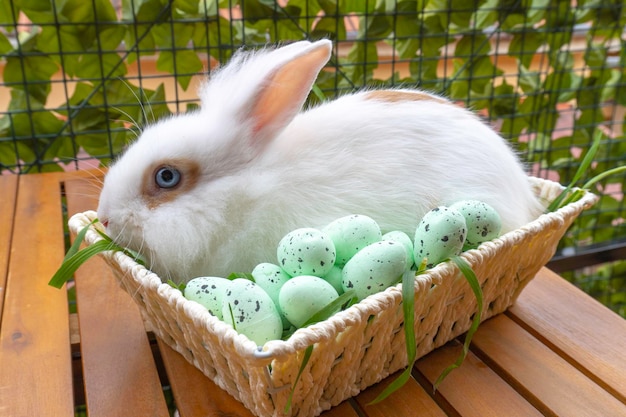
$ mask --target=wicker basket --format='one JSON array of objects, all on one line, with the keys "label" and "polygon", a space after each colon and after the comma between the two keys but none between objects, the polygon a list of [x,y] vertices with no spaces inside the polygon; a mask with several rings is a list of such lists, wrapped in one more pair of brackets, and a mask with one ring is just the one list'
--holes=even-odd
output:
[{"label": "wicker basket", "polygon": [[[316,416],[407,365],[403,325],[401,286],[395,286],[365,299],[325,321],[297,331],[286,341],[271,341],[260,347],[225,323],[212,316],[199,304],[185,299],[179,291],[162,282],[159,277],[120,252],[106,252],[102,255],[115,272],[123,287],[135,300],[159,337],[258,416],[283,416],[286,403],[307,347],[314,344],[311,357],[296,386],[289,415]],[[553,255],[559,241],[577,216],[596,201],[595,195],[586,193],[582,199],[553,213],[543,215],[527,225],[500,237],[462,255],[473,268],[481,284],[484,296],[482,320],[502,312],[511,306],[523,288]],[[475,297],[462,275],[452,263],[443,263],[415,279],[415,331],[418,358],[468,330],[477,307]],[[537,195],[545,201],[551,201],[563,189],[558,183],[532,178]],[[76,234],[95,217],[94,211],[74,215],[69,221],[70,229]],[[86,236],[86,243],[91,244],[102,238],[91,229]]]}]

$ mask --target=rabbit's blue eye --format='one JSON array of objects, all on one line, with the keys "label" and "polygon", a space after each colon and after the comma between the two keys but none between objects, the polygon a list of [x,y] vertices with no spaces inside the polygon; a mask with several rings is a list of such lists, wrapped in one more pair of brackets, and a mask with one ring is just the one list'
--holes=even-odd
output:
[{"label": "rabbit's blue eye", "polygon": [[180,171],[173,167],[165,166],[158,169],[155,174],[155,181],[157,186],[161,188],[168,189],[174,188],[180,183],[181,179],[181,175]]}]

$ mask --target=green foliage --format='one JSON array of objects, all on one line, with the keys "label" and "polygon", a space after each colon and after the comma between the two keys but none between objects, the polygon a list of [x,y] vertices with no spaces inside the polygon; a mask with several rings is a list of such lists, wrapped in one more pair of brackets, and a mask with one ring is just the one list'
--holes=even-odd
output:
[{"label": "green foliage", "polygon": [[[311,103],[319,101],[320,92],[329,97],[364,86],[395,85],[418,86],[450,97],[486,115],[527,159],[533,174],[541,176],[553,175],[562,183],[570,183],[583,155],[599,125],[615,131],[602,141],[595,160],[581,181],[623,164],[626,147],[623,122],[611,106],[626,105],[626,49],[621,35],[626,24],[626,6],[622,0],[474,0],[291,0],[281,3],[265,0],[228,1],[224,0],[13,0],[0,2],[0,60],[4,67],[1,87],[7,91],[8,107],[0,111],[0,171],[25,172],[59,170],[82,151],[106,164],[135,138],[140,127],[170,113],[176,97],[166,97],[166,79],[172,76],[179,89],[188,90],[192,76],[208,67],[207,61],[225,62],[240,45],[251,47],[282,41],[328,37],[338,44],[329,70],[320,74],[317,93],[311,96]],[[604,195],[596,209],[583,215],[564,241],[564,245],[607,241],[625,236],[625,227],[610,227],[612,221],[624,217],[621,192],[605,193],[607,186],[624,190],[626,176],[619,174],[594,185],[593,191]],[[128,72],[141,59],[153,60],[164,81],[151,91]],[[48,103],[53,86],[67,90],[65,102],[59,105]],[[394,62],[384,62],[385,50],[394,51]],[[562,117],[569,117],[572,129],[561,128]]]}]

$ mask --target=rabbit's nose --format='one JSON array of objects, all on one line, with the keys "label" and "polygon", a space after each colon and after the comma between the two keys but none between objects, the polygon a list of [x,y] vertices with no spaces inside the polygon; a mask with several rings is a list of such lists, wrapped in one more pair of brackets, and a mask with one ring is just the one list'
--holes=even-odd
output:
[{"label": "rabbit's nose", "polygon": [[101,220],[101,223],[105,228],[108,227],[109,221],[108,219],[103,219],[105,220]]}]

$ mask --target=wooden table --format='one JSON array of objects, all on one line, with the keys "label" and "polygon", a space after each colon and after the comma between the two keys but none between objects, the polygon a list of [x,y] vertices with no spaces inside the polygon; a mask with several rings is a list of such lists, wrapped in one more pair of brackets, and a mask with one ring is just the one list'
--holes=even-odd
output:
[{"label": "wooden table", "polygon": [[[88,172],[66,174],[41,174],[20,176],[0,176],[0,416],[21,417],[72,416],[77,404],[86,404],[89,416],[169,416],[163,386],[170,386],[180,416],[251,416],[248,411],[146,330],[137,308],[128,295],[121,290],[108,269],[100,259],[94,259],[83,266],[76,275],[77,314],[68,313],[67,291],[50,287],[46,284],[61,262],[65,249],[63,207],[65,203],[69,213],[95,208],[99,185]],[[454,341],[419,360],[413,371],[413,378],[404,388],[379,405],[366,405],[389,383],[388,379],[327,412],[322,416],[536,416],[626,416],[626,321],[548,270],[544,268],[524,291],[515,306],[505,313],[483,323],[474,338],[470,353],[462,367],[453,372],[433,395],[432,383],[442,370],[455,359],[461,348],[460,341]]]}]

